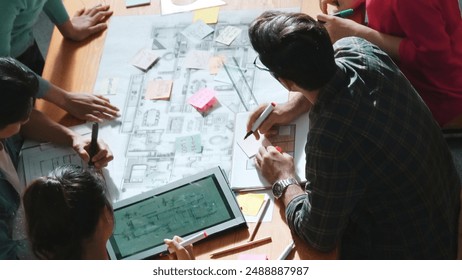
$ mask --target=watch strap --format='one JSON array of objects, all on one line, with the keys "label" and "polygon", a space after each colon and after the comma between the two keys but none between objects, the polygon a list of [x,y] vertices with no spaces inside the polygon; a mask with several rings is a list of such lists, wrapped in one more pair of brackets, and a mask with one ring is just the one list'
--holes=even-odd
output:
[{"label": "watch strap", "polygon": [[[293,177],[289,177],[289,178],[278,180],[272,185],[273,194],[276,198],[280,198],[283,194],[289,185],[299,185],[298,181],[294,178]],[[279,187],[279,190],[277,190],[277,187]]]}]

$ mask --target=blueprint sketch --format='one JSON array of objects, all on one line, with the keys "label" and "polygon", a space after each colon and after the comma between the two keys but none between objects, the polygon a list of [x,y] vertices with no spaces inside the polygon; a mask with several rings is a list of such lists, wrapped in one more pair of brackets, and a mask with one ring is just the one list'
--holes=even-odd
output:
[{"label": "blueprint sketch", "polygon": [[[181,32],[192,23],[192,14],[177,14],[165,16],[154,15],[144,16],[120,16],[111,18],[98,74],[93,93],[106,95],[113,103],[121,109],[121,116],[118,120],[103,126],[100,130],[100,135],[110,146],[114,154],[114,160],[108,167],[111,178],[119,190],[119,194],[116,200],[131,196],[215,166],[220,166],[229,177],[231,173],[236,113],[252,110],[259,104],[275,101],[281,103],[287,101],[287,91],[267,72],[256,69],[253,64],[256,54],[250,44],[247,33],[249,23],[263,11],[221,11],[218,24],[211,25],[213,32],[200,41],[190,41]],[[237,85],[228,80],[216,80],[220,73],[213,75],[209,69],[185,67],[186,59],[191,52],[208,53],[211,58],[224,57],[228,72],[237,70],[239,74],[234,74]],[[187,99],[203,87],[215,90],[218,102],[209,113],[203,115],[188,104]],[[173,84],[170,100],[150,100],[145,97],[147,86],[151,80],[172,80]],[[152,68],[145,72],[131,65],[130,61],[138,51],[146,48],[155,50],[160,59]],[[243,29],[240,35],[229,45],[219,43],[214,40],[228,25]],[[245,82],[252,88],[252,99],[257,101],[244,106],[236,89]],[[200,139],[201,149],[177,149],[177,138],[193,136],[196,144]],[[221,68],[220,72],[227,77],[226,69]],[[245,125],[240,130],[245,131]]]},{"label": "blueprint sketch", "polygon": [[213,176],[204,179],[199,183],[193,183],[191,187],[181,187],[165,193],[161,195],[155,195],[140,202],[120,209],[115,212],[115,220],[118,222],[113,235],[117,242],[120,251],[124,256],[133,254],[143,249],[163,244],[165,238],[176,235],[185,236],[199,230],[204,229],[229,220],[233,217],[228,205],[224,201],[218,188],[216,189]]},{"label": "blueprint sketch", "polygon": [[[40,144],[32,148],[27,149],[23,150],[23,155],[26,154],[25,158],[24,163],[29,168],[25,168],[25,181],[28,184],[38,177],[46,175],[51,171],[57,167],[62,165],[71,164],[79,166],[83,166],[85,165],[79,155],[70,148],[59,147],[49,143]],[[48,153],[52,149],[53,154]],[[48,155],[45,158],[44,155]]]},{"label": "blueprint sketch", "polygon": [[[54,169],[59,166],[69,164],[85,167],[86,165],[79,156],[72,148],[63,147],[48,143],[41,143],[30,140],[26,140],[23,145],[21,151],[21,163],[22,171],[17,173],[25,175],[19,179],[26,185],[30,184],[35,179],[42,176],[46,176]],[[91,132],[89,124],[84,124],[75,127],[71,127],[72,130],[81,135],[89,137]]]}]

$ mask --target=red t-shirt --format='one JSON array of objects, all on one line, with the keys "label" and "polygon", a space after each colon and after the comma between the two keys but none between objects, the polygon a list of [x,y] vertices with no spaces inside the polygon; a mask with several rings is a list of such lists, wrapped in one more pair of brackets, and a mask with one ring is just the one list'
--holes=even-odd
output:
[{"label": "red t-shirt", "polygon": [[398,66],[416,89],[432,112],[439,124],[443,125],[462,114],[462,19],[457,0],[426,0],[422,1],[408,0],[365,0],[369,26],[380,32],[404,38],[399,47],[399,53],[400,61]]}]

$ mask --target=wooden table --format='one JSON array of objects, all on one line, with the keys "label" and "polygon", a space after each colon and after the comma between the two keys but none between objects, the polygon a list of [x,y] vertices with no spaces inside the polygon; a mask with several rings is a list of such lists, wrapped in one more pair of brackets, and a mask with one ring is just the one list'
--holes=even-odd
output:
[{"label": "wooden table", "polygon": [[[99,63],[103,50],[106,31],[83,42],[74,42],[64,39],[59,32],[55,29],[52,36],[43,76],[54,84],[72,92],[92,92],[98,72]],[[240,253],[253,254],[266,254],[269,259],[276,259],[293,238],[295,241],[296,247],[288,257],[288,259],[332,259],[336,257],[336,252],[326,254],[315,251],[304,244],[301,240],[291,233],[284,219],[284,213],[279,204],[275,204],[272,222],[262,223],[255,238],[257,239],[268,236],[272,236],[272,242],[246,250],[237,251],[233,254],[223,255],[218,259],[236,259]],[[246,242],[251,230],[255,227],[255,223],[249,223],[249,228],[244,228],[209,238],[193,247],[197,259],[210,259],[209,254],[217,250]],[[301,7],[302,11],[313,16],[320,12],[317,1],[309,0],[276,0],[270,1],[262,0],[254,1],[226,0],[227,4],[219,9],[226,10],[289,7]],[[105,2],[110,5],[115,15],[160,14],[160,1],[154,1],[148,6],[126,9],[123,0],[106,0]],[[65,125],[74,125],[81,122],[53,105],[44,101],[38,101],[37,107],[55,120]],[[88,0],[75,1],[63,0],[71,16],[83,4],[89,8],[100,1]]]}]

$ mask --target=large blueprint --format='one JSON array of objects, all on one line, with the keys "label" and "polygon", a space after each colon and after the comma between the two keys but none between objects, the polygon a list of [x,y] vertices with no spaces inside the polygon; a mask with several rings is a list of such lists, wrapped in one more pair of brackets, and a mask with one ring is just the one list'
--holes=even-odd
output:
[{"label": "large blueprint", "polygon": [[[104,94],[121,109],[121,119],[103,125],[100,134],[113,150],[115,159],[109,166],[109,173],[119,192],[118,199],[133,195],[215,166],[221,166],[229,176],[231,171],[235,116],[239,112],[247,110],[243,104],[249,97],[239,96],[245,94],[244,83],[249,85],[258,104],[274,101],[283,102],[287,100],[287,92],[269,73],[256,69],[253,64],[256,54],[250,44],[247,33],[249,23],[262,11],[233,11],[220,13],[218,23],[211,26],[215,31],[199,42],[190,40],[180,33],[192,23],[192,15],[188,14],[112,17],[110,23],[94,91],[96,93]],[[185,67],[186,58],[193,51],[206,51],[213,57],[225,57],[230,70],[233,62],[237,62],[240,69],[236,69],[235,84],[231,82],[223,68],[217,75],[212,75],[209,69],[194,69]],[[206,115],[199,114],[186,100],[201,88],[210,88],[216,91],[219,104]],[[170,101],[144,99],[148,82],[156,79],[174,81]],[[145,73],[129,63],[140,49],[154,49],[160,57],[159,61]],[[224,28],[230,25],[242,28],[242,33],[229,46],[219,43],[214,40]],[[201,146],[199,150],[195,146],[198,142]],[[245,81],[239,79],[241,73]],[[246,128],[241,128],[243,136]]]}]

